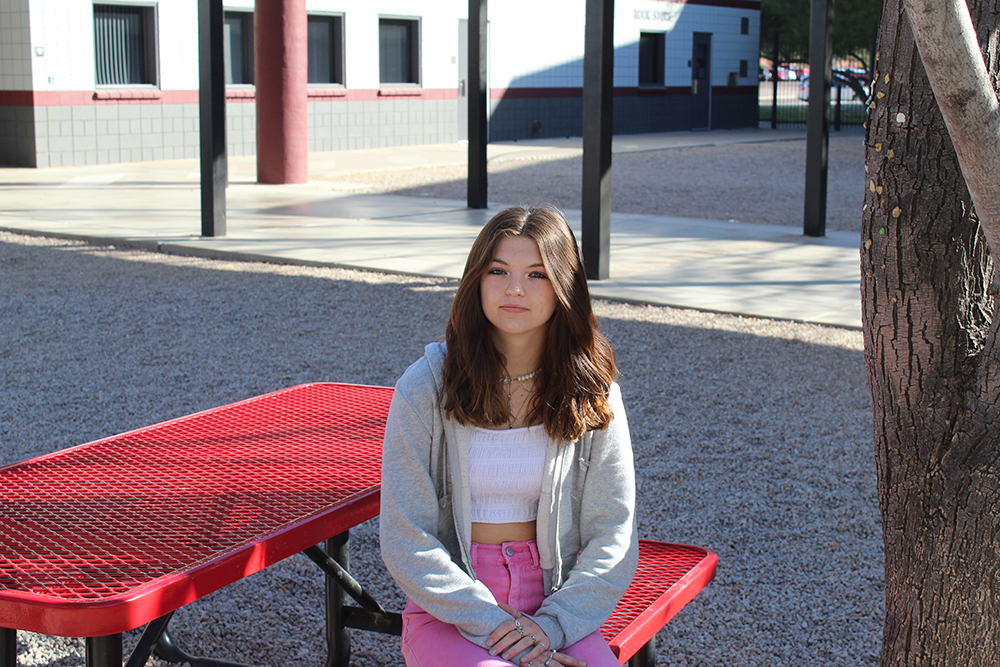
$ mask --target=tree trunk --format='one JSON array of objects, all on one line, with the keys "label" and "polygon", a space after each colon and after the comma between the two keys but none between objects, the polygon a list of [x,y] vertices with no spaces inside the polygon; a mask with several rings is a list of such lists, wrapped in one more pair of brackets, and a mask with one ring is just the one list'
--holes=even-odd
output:
[{"label": "tree trunk", "polygon": [[[866,362],[873,399],[876,460],[885,545],[886,609],[882,666],[993,666],[1000,660],[1000,412],[1000,384],[997,380],[994,299],[987,293],[993,274],[989,250],[944,123],[917,52],[909,24],[899,0],[886,0],[880,28],[879,49],[866,142],[866,192],[861,241],[862,295]],[[998,0],[985,0],[969,7],[995,84],[997,55]]]}]

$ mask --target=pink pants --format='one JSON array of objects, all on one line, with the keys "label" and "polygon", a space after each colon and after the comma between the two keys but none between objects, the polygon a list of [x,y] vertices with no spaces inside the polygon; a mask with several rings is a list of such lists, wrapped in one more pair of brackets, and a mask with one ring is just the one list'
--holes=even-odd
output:
[{"label": "pink pants", "polygon": [[[542,571],[540,567],[536,543],[532,540],[494,545],[473,543],[471,555],[473,568],[479,580],[487,586],[498,601],[508,604],[527,614],[535,613],[545,598]],[[508,667],[513,663],[490,655],[487,650],[465,639],[454,626],[440,621],[409,600],[403,613],[402,650],[407,667]],[[621,667],[599,630],[572,645],[558,652],[587,661],[588,667]]]}]

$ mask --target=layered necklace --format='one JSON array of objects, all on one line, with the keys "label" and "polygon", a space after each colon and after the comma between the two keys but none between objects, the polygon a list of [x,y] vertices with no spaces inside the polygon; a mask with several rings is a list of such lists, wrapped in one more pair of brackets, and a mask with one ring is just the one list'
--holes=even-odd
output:
[{"label": "layered necklace", "polygon": [[[515,383],[525,382],[536,376],[540,369],[540,367],[531,372],[523,375],[512,378],[508,376],[501,377],[501,383],[506,386],[507,394],[507,400],[508,410],[510,417],[508,428],[513,429],[517,419],[514,409],[513,402],[513,394],[516,389],[511,387]],[[528,397],[534,390],[533,388],[527,391]],[[528,399],[526,395],[525,402],[522,407],[527,404]]]}]

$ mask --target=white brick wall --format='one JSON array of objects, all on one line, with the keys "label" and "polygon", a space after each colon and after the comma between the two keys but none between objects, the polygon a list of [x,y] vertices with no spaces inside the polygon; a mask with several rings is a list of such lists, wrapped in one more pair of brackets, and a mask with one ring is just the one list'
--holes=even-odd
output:
[{"label": "white brick wall", "polygon": [[[725,85],[728,72],[739,71],[739,60],[749,61],[748,83],[755,81],[758,43],[759,11],[710,7],[658,0],[618,0],[615,19],[615,86],[637,85],[639,31],[666,31],[666,86],[684,86],[690,83],[691,36],[694,31],[712,33],[712,85]],[[5,0],[0,15],[3,51],[0,60],[0,85],[6,90],[90,90],[94,89],[93,0]],[[490,5],[491,57],[490,87],[577,87],[582,86],[585,0],[507,0]],[[378,17],[383,16],[419,17],[421,21],[421,81],[424,88],[453,88],[458,80],[458,20],[467,16],[467,2],[458,0],[306,0],[307,11],[344,13],[346,84],[351,89],[374,89],[378,87]],[[158,26],[159,87],[165,90],[194,90],[198,88],[197,0],[137,0],[133,3],[155,6]],[[228,0],[225,8],[252,10],[253,0]],[[740,35],[740,18],[750,18],[749,34]],[[44,48],[44,56],[35,56],[34,48]],[[27,34],[30,5],[30,42]]]}]

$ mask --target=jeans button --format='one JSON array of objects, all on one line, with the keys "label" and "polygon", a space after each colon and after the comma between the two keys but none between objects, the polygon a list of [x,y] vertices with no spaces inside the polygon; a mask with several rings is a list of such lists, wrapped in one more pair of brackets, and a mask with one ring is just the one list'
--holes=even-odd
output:
[{"label": "jeans button", "polygon": [[514,555],[514,551],[512,547],[511,546],[507,546],[505,550],[506,555],[508,556],[512,556]]}]

